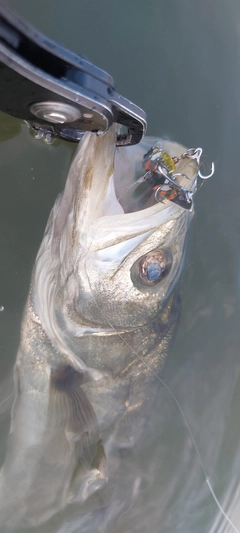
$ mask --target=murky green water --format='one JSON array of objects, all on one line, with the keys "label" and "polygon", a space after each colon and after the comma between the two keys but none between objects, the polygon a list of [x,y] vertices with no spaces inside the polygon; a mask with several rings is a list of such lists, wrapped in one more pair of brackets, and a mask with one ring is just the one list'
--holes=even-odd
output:
[{"label": "murky green water", "polygon": [[[240,313],[239,306],[239,276],[240,187],[239,170],[240,148],[240,3],[236,0],[126,0],[118,1],[78,0],[40,0],[11,0],[10,4],[41,30],[78,53],[84,55],[113,75],[119,92],[141,106],[148,113],[148,134],[168,137],[189,146],[202,146],[208,162],[216,161],[215,176],[201,188],[196,198],[196,212],[189,234],[184,271],[181,282],[182,316],[178,334],[163,378],[177,397],[191,427],[207,474],[221,503],[238,529],[240,529],[239,490],[240,467],[239,382]],[[5,306],[0,318],[1,379],[7,378],[14,363],[19,337],[21,315],[28,289],[31,270],[54,199],[63,186],[69,167],[73,146],[66,143],[48,146],[30,137],[27,128],[10,119],[1,117],[0,159],[1,163],[0,228],[0,305]],[[197,455],[178,408],[164,387],[159,390],[159,416],[155,422],[159,448],[153,457],[158,474],[154,489],[146,502],[143,495],[142,516],[133,523],[126,515],[119,527],[119,533],[147,530],[151,533],[214,533],[234,531],[218,511],[203,474]],[[152,435],[146,435],[146,456],[151,447]],[[5,438],[1,438],[0,453],[3,458]],[[8,420],[5,416],[2,435],[7,431]],[[16,130],[17,135],[10,139],[3,138]]]}]

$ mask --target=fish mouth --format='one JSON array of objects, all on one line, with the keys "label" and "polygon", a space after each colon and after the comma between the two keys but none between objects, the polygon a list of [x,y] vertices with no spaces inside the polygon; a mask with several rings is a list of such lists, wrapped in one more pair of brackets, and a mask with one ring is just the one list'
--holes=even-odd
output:
[{"label": "fish mouth", "polygon": [[[145,183],[143,188],[134,182],[145,173],[142,164],[144,155],[157,140],[165,151],[172,157],[180,157],[186,150],[184,146],[170,141],[147,137],[138,145],[130,147],[122,147],[116,148],[116,140],[117,132],[115,124],[104,135],[98,136],[92,133],[86,133],[77,150],[69,173],[64,192],[53,213],[54,225],[54,236],[58,238],[58,243],[62,240],[61,248],[65,249],[64,242],[71,241],[71,248],[77,250],[79,254],[109,249],[117,245],[115,252],[123,257],[150,234],[169,221],[185,215],[190,219],[190,212],[166,199],[162,202],[155,202],[152,189]],[[180,175],[178,179],[180,185],[191,191],[195,191],[198,168],[197,160],[181,159],[177,166],[177,171]]]},{"label": "fish mouth", "polygon": [[[163,149],[172,157],[180,157],[186,150],[184,146],[165,140],[160,140],[152,137],[146,138],[138,145],[131,147],[122,147],[116,148],[116,128],[114,124],[102,137],[88,132],[81,142],[70,171],[62,201],[73,206],[72,220],[76,222],[75,230],[78,235],[78,244],[86,250],[97,251],[121,244],[134,239],[139,243],[146,235],[155,230],[168,221],[182,215],[185,210],[167,199],[162,202],[156,202],[151,187],[144,183],[142,187],[134,183],[144,172],[142,164],[144,155],[156,141],[160,142]],[[177,171],[180,175],[178,179],[179,184],[189,190],[194,191],[198,169],[197,160],[181,159],[177,166]],[[72,199],[68,193],[69,188],[72,193]],[[189,212],[184,214],[189,216]]]}]

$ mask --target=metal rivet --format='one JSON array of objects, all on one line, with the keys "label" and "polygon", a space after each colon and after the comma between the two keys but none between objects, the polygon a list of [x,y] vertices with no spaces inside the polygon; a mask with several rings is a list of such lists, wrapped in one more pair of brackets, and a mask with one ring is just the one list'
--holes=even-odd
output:
[{"label": "metal rivet", "polygon": [[70,123],[75,121],[81,117],[81,111],[77,108],[71,105],[59,102],[48,101],[44,102],[40,102],[33,104],[30,108],[31,113],[37,117],[43,120],[53,123],[57,124]]},{"label": "metal rivet", "polygon": [[83,117],[87,119],[90,119],[94,116],[93,115],[92,113],[85,113],[84,112]]}]

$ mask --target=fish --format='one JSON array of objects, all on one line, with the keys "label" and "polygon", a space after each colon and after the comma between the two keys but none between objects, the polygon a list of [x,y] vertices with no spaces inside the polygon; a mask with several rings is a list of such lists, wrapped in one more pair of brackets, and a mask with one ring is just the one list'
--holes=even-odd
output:
[{"label": "fish", "polygon": [[[135,179],[141,175],[143,156],[157,139],[147,137],[137,146],[116,148],[116,127],[112,126],[103,136],[87,132],[79,144],[67,178],[64,191],[58,196],[51,212],[33,270],[29,293],[22,320],[21,337],[14,370],[14,399],[5,460],[0,473],[0,530],[6,532],[88,531],[92,533],[112,531],[119,516],[137,500],[145,477],[135,462],[146,439],[147,428],[158,390],[159,383],[178,325],[181,307],[177,286],[183,263],[186,238],[193,212],[169,201],[157,202],[151,196],[151,190],[134,187]],[[199,164],[193,159],[180,159],[177,169],[182,175],[182,186],[195,191]],[[177,143],[158,139],[164,151],[178,158],[187,149]]]}]

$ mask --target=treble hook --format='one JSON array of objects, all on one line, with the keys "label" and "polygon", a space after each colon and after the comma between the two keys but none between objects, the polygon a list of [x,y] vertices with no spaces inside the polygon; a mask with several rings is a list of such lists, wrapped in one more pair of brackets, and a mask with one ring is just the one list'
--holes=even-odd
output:
[{"label": "treble hook", "polygon": [[[198,165],[200,165],[200,159],[202,155],[202,148],[198,147],[200,148],[195,149],[191,148],[186,151],[182,156],[183,158],[186,157],[197,161]],[[199,168],[198,172],[198,176],[203,180],[208,179],[213,175],[215,171],[215,167],[214,162],[212,162],[211,171],[208,175],[204,176],[201,172]]]},{"label": "treble hook", "polygon": [[202,174],[199,168],[198,172],[198,176],[203,180],[207,179],[213,176],[213,175],[215,171],[215,166],[214,162],[212,162],[211,171],[209,174],[205,176],[203,175]]},{"label": "treble hook", "polygon": [[184,158],[188,158],[194,160],[196,160],[198,165],[200,164],[200,159],[202,155],[202,148],[198,147],[199,148],[191,148],[187,150],[186,151],[181,157]]}]

